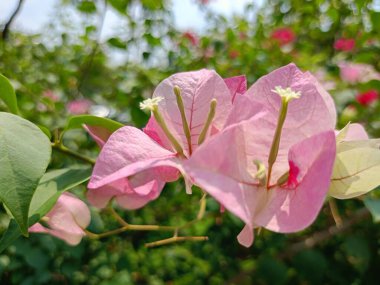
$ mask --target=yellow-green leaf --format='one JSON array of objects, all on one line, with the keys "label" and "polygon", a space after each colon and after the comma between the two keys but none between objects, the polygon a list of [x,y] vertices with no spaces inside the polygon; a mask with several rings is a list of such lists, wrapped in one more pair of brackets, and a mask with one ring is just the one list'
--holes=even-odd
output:
[{"label": "yellow-green leaf", "polygon": [[350,141],[340,142],[337,146],[337,154],[330,186],[329,193],[332,196],[339,199],[347,199],[362,195],[372,190],[380,184],[380,139],[374,139],[370,140]]}]

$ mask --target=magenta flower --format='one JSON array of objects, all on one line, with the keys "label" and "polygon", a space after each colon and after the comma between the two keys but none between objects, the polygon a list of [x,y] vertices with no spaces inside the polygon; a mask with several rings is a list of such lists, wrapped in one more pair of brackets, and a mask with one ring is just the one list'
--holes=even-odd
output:
[{"label": "magenta flower", "polygon": [[[104,207],[113,196],[119,205],[127,209],[138,209],[159,196],[166,182],[175,181],[179,176],[179,170],[183,172],[182,163],[197,151],[199,145],[221,130],[224,125],[232,107],[232,100],[239,94],[244,93],[246,84],[244,76],[223,80],[215,71],[205,70],[175,74],[161,82],[155,90],[152,98],[142,102],[142,107],[152,111],[152,116],[143,131],[129,126],[124,127],[112,134],[104,145],[98,158],[89,185],[88,197],[92,204],[99,207]],[[186,192],[190,191],[189,183]],[[94,136],[99,137],[95,133],[91,130]]]},{"label": "magenta flower", "polygon": [[355,40],[352,38],[339,38],[341,39],[337,39],[334,43],[334,49],[342,51],[350,51],[354,49],[355,45]]},{"label": "magenta flower", "polygon": [[338,65],[340,69],[340,76],[342,80],[352,84],[357,83],[363,83],[367,82],[371,80],[380,80],[380,73],[375,70],[372,65],[360,63],[344,62],[342,62],[338,64]]},{"label": "magenta flower", "polygon": [[29,228],[29,232],[36,233],[46,233],[61,239],[71,245],[77,245],[85,234],[84,230],[90,223],[90,212],[86,204],[72,194],[68,193],[64,193],[58,198],[57,202],[50,212],[41,220],[47,224],[47,228],[38,222]]},{"label": "magenta flower", "polygon": [[283,27],[285,28],[278,28],[273,31],[271,35],[271,38],[277,41],[279,44],[281,46],[294,42],[296,38],[296,36],[292,29],[287,27]]},{"label": "magenta flower", "polygon": [[333,100],[310,73],[302,73],[293,63],[274,71],[258,80],[244,95],[237,97],[234,107],[227,120],[226,128],[203,144],[184,165],[185,172],[190,176],[193,182],[211,195],[227,209],[247,224],[238,237],[239,243],[249,247],[254,240],[253,228],[264,227],[273,231],[286,233],[302,230],[313,222],[322,206],[328,190],[335,158],[336,144],[334,130],[336,119],[336,112]]},{"label": "magenta flower", "polygon": [[367,91],[366,92],[360,93],[356,96],[356,101],[360,104],[364,106],[368,106],[374,103],[379,100],[379,93],[377,90],[373,89]]},{"label": "magenta flower", "polygon": [[86,99],[77,99],[67,103],[66,107],[68,112],[73,115],[77,115],[84,114],[88,113],[91,106],[92,106],[92,102],[90,100]]}]

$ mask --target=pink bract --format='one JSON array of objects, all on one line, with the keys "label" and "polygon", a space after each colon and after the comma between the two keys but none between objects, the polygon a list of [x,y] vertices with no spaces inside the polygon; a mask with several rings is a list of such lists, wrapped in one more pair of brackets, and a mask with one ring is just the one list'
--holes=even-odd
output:
[{"label": "pink bract", "polygon": [[34,224],[33,226],[29,228],[29,232],[38,233],[47,233],[63,240],[71,245],[77,245],[85,234],[84,230],[90,223],[91,218],[89,209],[85,203],[72,194],[68,193],[64,193],[58,198],[57,202],[50,212],[45,217],[48,228],[39,223]]},{"label": "pink bract", "polygon": [[[185,159],[179,158],[161,128],[152,116],[143,131],[133,127],[124,127],[112,134],[105,144],[97,160],[89,185],[88,197],[90,202],[96,206],[103,207],[114,197],[119,205],[127,209],[137,209],[159,196],[166,182],[175,181],[179,176],[179,171],[183,172],[182,164]],[[232,99],[246,90],[245,76],[241,76],[224,80],[214,71],[204,70],[194,72],[178,73],[161,82],[154,92],[153,97],[164,97],[158,106],[158,108],[170,130],[180,143],[187,157],[191,156],[182,125],[180,114],[173,91],[175,85],[180,87],[191,135],[192,153],[196,152],[198,146],[197,142],[199,134],[203,127],[208,113],[211,100],[215,98],[218,102],[215,116],[209,135],[219,132],[225,124],[228,115],[232,107]],[[90,133],[97,141],[99,130]]]},{"label": "pink bract", "polygon": [[[313,222],[322,205],[327,193],[335,157],[335,137],[334,130],[336,119],[336,113],[333,101],[328,94],[309,73],[302,73],[293,63],[274,71],[260,79],[243,95],[237,98],[227,122],[228,127],[201,146],[198,150],[184,165],[185,171],[192,181],[211,195],[228,210],[246,222],[246,227],[239,236],[239,241],[247,247],[253,243],[253,228],[264,227],[276,232],[292,232],[301,230]],[[267,162],[277,122],[281,100],[279,96],[272,91],[277,86],[301,92],[301,97],[290,102],[282,133],[278,156],[274,166],[269,188],[263,187],[255,177],[257,169],[253,161],[258,160],[268,168]],[[277,186],[276,181],[289,170],[289,179],[284,183]]]}]

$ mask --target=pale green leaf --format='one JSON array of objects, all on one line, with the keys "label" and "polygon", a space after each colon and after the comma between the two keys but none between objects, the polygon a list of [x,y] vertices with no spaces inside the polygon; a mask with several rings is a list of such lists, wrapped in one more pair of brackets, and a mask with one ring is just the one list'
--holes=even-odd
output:
[{"label": "pale green leaf", "polygon": [[340,142],[337,146],[337,154],[330,186],[329,193],[332,196],[339,199],[348,199],[365,194],[380,185],[380,139],[373,139],[371,140],[349,141]]},{"label": "pale green leaf", "polygon": [[34,124],[18,116],[8,113],[0,112],[0,201],[4,203],[9,210],[16,221],[19,225],[21,230],[24,235],[28,235],[28,213],[33,194],[37,187],[39,180],[45,172],[50,160],[51,152],[51,143],[44,133]]},{"label": "pale green leaf", "polygon": [[[79,185],[87,181],[91,175],[91,168],[70,168],[55,170],[45,173],[41,179],[37,188],[33,196],[29,211],[29,226],[31,226],[37,222],[50,211],[62,193]],[[0,241],[0,253],[6,248],[14,242],[17,238],[21,236],[21,232],[16,222],[12,218],[7,230],[3,235]]]}]

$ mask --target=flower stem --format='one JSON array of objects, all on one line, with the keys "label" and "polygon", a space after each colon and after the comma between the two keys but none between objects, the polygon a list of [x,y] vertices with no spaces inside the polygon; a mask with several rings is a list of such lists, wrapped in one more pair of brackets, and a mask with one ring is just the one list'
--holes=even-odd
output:
[{"label": "flower stem", "polygon": [[207,241],[209,237],[205,236],[186,236],[182,237],[174,236],[173,237],[145,244],[146,247],[149,248],[165,245],[178,242],[187,241]]},{"label": "flower stem", "polygon": [[115,210],[110,203],[108,207],[108,210],[116,220],[121,226],[129,226],[129,225]]},{"label": "flower stem", "polygon": [[342,226],[343,222],[338,210],[337,205],[334,199],[335,198],[330,198],[328,201],[331,212],[337,228],[340,228]]},{"label": "flower stem", "polygon": [[178,228],[177,227],[171,226],[148,225],[131,225],[129,224],[119,228],[99,234],[91,232],[87,230],[84,230],[88,237],[94,239],[98,239],[110,236],[121,233],[127,231],[174,231]]},{"label": "flower stem", "polygon": [[93,160],[93,159],[76,152],[71,150],[60,143],[55,142],[51,144],[52,148],[60,152],[68,155],[83,161],[90,164],[94,165],[95,164],[95,160]]}]

